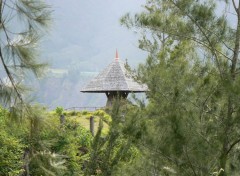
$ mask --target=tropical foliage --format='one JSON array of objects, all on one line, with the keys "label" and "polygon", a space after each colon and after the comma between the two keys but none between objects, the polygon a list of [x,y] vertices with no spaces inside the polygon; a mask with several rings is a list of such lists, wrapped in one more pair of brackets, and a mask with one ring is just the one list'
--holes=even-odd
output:
[{"label": "tropical foliage", "polygon": [[[45,107],[26,103],[20,77],[21,74],[28,75],[30,70],[37,75],[44,64],[37,63],[34,44],[41,35],[40,29],[45,28],[49,18],[49,10],[47,5],[41,1],[0,1],[0,17],[1,27],[0,57],[4,70],[4,76],[0,78],[0,100],[4,108],[0,107],[0,175],[145,175],[191,175],[200,176],[205,175],[232,176],[239,175],[240,155],[240,106],[239,102],[240,96],[239,60],[240,40],[240,4],[233,0],[218,1],[208,0],[199,1],[191,0],[147,0],[143,11],[132,16],[128,14],[122,17],[121,23],[130,29],[134,28],[142,34],[139,40],[139,48],[149,52],[145,63],[140,65],[137,70],[133,71],[136,79],[146,84],[149,89],[147,93],[148,104],[135,99],[136,105],[130,103],[117,98],[112,107],[92,112],[64,111],[63,107],[57,107],[55,111],[47,112]],[[97,131],[93,137],[81,119],[88,119],[95,116],[99,123]],[[14,31],[12,26],[15,15],[19,15],[24,23],[20,31]],[[218,8],[233,9],[231,13],[226,10],[222,11]],[[60,116],[66,119],[60,123]],[[235,20],[234,26],[229,20]],[[7,11],[14,11],[9,16]],[[231,18],[232,12],[236,18]]]},{"label": "tropical foliage", "polygon": [[[240,172],[237,166],[239,163],[239,98],[240,94],[239,89],[239,35],[240,28],[239,21],[240,17],[239,4],[237,5],[235,1],[218,1],[206,0],[202,1],[184,0],[148,0],[145,6],[145,11],[132,17],[127,13],[121,20],[124,25],[130,28],[135,28],[144,34],[139,43],[140,48],[150,52],[145,64],[139,66],[138,72],[138,78],[147,84],[150,91],[148,92],[149,104],[144,110],[145,117],[141,120],[147,121],[149,132],[145,140],[140,141],[140,146],[144,155],[145,159],[136,163],[141,168],[145,167],[140,171],[133,169],[133,173],[138,175],[236,175]],[[221,14],[216,14],[219,6],[225,8],[232,7],[236,16],[237,26],[229,24],[230,14],[226,11]]]},{"label": "tropical foliage", "polygon": [[90,148],[92,141],[92,137],[91,133],[77,122],[68,117],[64,126],[61,126],[58,114],[48,113],[41,107],[35,107],[34,112],[38,114],[43,114],[46,116],[37,116],[32,115],[33,119],[29,122],[28,120],[22,122],[20,128],[17,123],[12,124],[9,116],[9,112],[1,108],[0,111],[1,131],[0,140],[0,157],[1,163],[0,171],[1,175],[20,175],[24,173],[32,175],[78,175],[82,173],[82,165],[88,158]]}]

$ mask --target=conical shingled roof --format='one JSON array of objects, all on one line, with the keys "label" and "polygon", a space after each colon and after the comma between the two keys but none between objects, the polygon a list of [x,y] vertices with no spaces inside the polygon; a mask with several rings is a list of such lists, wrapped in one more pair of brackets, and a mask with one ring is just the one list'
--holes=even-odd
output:
[{"label": "conical shingled roof", "polygon": [[130,75],[126,69],[123,62],[122,62],[118,59],[118,55],[116,52],[116,59],[102,71],[99,75],[89,82],[89,84],[80,91],[83,92],[87,92],[91,93],[98,92],[105,92],[116,91],[121,92],[119,91],[128,92],[146,92],[148,88],[147,87],[146,85],[142,85],[132,79]]}]

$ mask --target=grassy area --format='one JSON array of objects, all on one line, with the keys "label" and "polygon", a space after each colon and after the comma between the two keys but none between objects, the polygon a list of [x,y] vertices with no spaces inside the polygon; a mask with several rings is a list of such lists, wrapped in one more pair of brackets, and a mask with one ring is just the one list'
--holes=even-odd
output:
[{"label": "grassy area", "polygon": [[[66,117],[74,120],[75,120],[84,127],[89,130],[90,130],[90,118],[89,116],[85,116],[81,115],[83,116],[68,116]],[[94,131],[96,134],[99,125],[100,117],[96,116],[94,116]],[[103,123],[103,134],[107,134],[108,130],[108,124],[104,122]]]},{"label": "grassy area", "polygon": [[[64,113],[66,120],[72,120],[78,123],[82,126],[88,130],[90,130],[90,117],[93,116],[94,118],[94,130],[95,134],[96,134],[99,124],[100,119],[103,119],[103,128],[102,133],[103,135],[108,133],[109,127],[108,123],[112,122],[111,121],[111,117],[103,111],[102,110],[98,110],[93,112],[87,111],[65,111]],[[58,116],[56,112],[54,111],[50,111],[52,112],[49,112],[50,115],[56,117]]]}]

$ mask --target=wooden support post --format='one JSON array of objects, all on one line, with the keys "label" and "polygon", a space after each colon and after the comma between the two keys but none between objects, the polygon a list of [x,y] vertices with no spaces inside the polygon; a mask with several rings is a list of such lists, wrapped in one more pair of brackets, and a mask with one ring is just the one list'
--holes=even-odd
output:
[{"label": "wooden support post", "polygon": [[65,121],[65,117],[62,113],[62,115],[60,115],[60,124],[63,125],[64,125]]},{"label": "wooden support post", "polygon": [[91,116],[90,119],[90,131],[93,137],[94,135],[94,116]]}]

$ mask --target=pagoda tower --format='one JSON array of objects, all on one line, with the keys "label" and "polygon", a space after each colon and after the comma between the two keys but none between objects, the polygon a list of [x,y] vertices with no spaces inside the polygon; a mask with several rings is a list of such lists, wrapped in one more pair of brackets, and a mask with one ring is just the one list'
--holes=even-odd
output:
[{"label": "pagoda tower", "polygon": [[81,91],[81,92],[88,93],[105,93],[108,99],[107,102],[107,106],[111,105],[114,98],[118,96],[123,99],[126,99],[129,93],[135,93],[146,92],[148,89],[146,85],[140,84],[133,79],[130,75],[128,71],[125,67],[124,63],[120,60],[118,56],[118,52],[116,50],[116,53],[115,60],[109,65],[85,86]]}]

